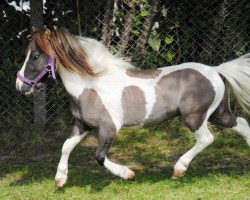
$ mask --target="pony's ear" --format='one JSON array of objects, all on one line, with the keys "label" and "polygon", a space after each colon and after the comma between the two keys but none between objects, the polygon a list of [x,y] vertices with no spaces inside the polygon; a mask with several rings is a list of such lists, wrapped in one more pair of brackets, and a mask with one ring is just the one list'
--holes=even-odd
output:
[{"label": "pony's ear", "polygon": [[50,40],[51,32],[50,30],[46,28],[44,32],[44,37],[49,40]]}]

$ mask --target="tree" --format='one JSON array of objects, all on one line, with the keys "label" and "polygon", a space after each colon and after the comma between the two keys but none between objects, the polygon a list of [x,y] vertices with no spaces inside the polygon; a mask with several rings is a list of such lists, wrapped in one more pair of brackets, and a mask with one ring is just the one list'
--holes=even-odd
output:
[{"label": "tree", "polygon": [[114,0],[108,0],[107,3],[106,7],[105,8],[105,13],[103,21],[102,35],[102,39],[104,43],[107,47],[109,47],[111,42],[112,30],[111,25],[112,15],[114,8]]},{"label": "tree", "polygon": [[120,40],[118,44],[118,50],[117,54],[123,56],[125,53],[130,37],[129,38],[132,29],[134,17],[136,12],[135,5],[136,7],[136,0],[131,0],[133,1],[128,1],[127,6],[128,4],[129,10],[127,10],[126,15],[124,19],[124,25],[121,34]]},{"label": "tree", "polygon": [[[35,93],[34,96],[34,122],[41,127],[45,125],[46,121],[46,116],[47,112],[46,107],[46,87],[44,84],[44,88],[39,93]],[[31,30],[35,31],[36,30],[43,28],[43,21],[44,23],[43,16],[43,0],[30,0],[30,20]]]},{"label": "tree", "polygon": [[138,39],[137,42],[135,53],[135,56],[134,56],[138,61],[138,58],[142,59],[142,55],[145,48],[145,45],[151,32],[152,27],[154,23],[155,17],[158,11],[158,7],[160,3],[161,0],[150,0],[149,5],[150,3],[150,7],[148,13],[148,14],[146,17],[142,26],[142,29]]},{"label": "tree", "polygon": [[200,56],[201,56],[201,62],[208,64],[210,63],[212,58],[213,52],[217,45],[217,42],[219,38],[220,32],[223,27],[223,25],[228,14],[228,6],[229,8],[228,0],[224,0],[220,3],[219,8],[219,9],[216,16],[214,18],[214,22],[210,29],[210,31],[203,43],[203,50]]}]

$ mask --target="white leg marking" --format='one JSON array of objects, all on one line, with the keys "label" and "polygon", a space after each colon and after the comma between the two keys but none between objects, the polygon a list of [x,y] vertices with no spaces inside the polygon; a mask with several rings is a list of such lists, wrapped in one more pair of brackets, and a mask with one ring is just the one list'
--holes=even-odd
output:
[{"label": "white leg marking", "polygon": [[245,119],[241,117],[237,117],[236,121],[237,123],[238,124],[234,127],[232,129],[236,131],[243,137],[244,137],[244,138],[250,147],[250,128],[248,123]]},{"label": "white leg marking", "polygon": [[134,172],[127,167],[122,165],[117,164],[112,162],[106,157],[105,158],[104,165],[106,169],[107,169],[112,173],[115,175],[120,177],[124,179],[133,179],[135,175],[134,176]]},{"label": "white leg marking", "polygon": [[202,125],[194,134],[195,136],[197,141],[193,148],[191,149],[180,158],[176,164],[174,168],[175,171],[180,170],[185,172],[187,170],[188,166],[194,157],[203,150],[214,141],[214,137],[210,132],[208,129],[207,125],[207,121],[205,121]]},{"label": "white leg marking", "polygon": [[77,135],[73,136],[65,141],[63,146],[62,149],[62,153],[59,164],[58,165],[57,172],[55,178],[56,181],[61,180],[67,180],[68,168],[68,159],[71,152],[78,143],[86,136],[88,132],[84,132],[83,134],[79,135]]},{"label": "white leg marking", "polygon": [[[24,74],[25,68],[30,56],[31,50],[29,50],[26,57],[25,61],[19,73],[23,76],[24,76]],[[23,80],[22,82],[18,77],[16,80],[16,88],[17,90],[21,90],[23,84]]]}]

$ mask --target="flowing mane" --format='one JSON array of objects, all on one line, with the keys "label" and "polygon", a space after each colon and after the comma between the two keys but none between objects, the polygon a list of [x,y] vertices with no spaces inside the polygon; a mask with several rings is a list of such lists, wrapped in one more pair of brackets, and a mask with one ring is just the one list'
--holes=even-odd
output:
[{"label": "flowing mane", "polygon": [[108,73],[108,74],[118,69],[119,70],[125,69],[134,68],[134,66],[123,58],[112,54],[109,51],[103,44],[103,43],[94,39],[85,37],[76,36],[76,38],[81,44],[83,46],[88,58],[88,60],[91,66],[93,66],[94,71],[100,72],[101,74]]},{"label": "flowing mane", "polygon": [[37,31],[33,35],[32,40],[47,54],[55,57],[56,61],[59,66],[63,67],[69,71],[77,73],[82,75],[86,73],[91,76],[98,76],[108,69],[114,69],[118,67],[127,69],[130,68],[135,67],[128,62],[123,60],[123,58],[119,58],[111,54],[104,45],[100,42],[96,40],[90,38],[86,38],[78,36],[74,36],[64,29],[57,31],[50,31],[51,33],[49,37],[45,37],[45,33],[46,29],[42,29]]},{"label": "flowing mane", "polygon": [[34,33],[32,38],[35,42],[46,54],[50,55],[55,56],[57,64],[59,63],[61,66],[72,72],[76,72],[77,73],[82,74],[86,73],[91,76],[97,76],[98,74],[94,72],[93,68],[89,64],[87,56],[84,50],[75,37],[71,35],[68,31],[64,30],[56,31],[51,31],[51,34],[49,38],[44,37],[44,33],[47,29],[42,29],[35,32]]}]

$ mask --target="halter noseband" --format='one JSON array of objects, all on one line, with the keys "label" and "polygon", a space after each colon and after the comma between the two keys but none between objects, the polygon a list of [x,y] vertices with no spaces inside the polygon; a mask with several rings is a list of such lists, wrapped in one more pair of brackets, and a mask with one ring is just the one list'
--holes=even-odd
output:
[{"label": "halter noseband", "polygon": [[20,71],[17,72],[17,78],[18,78],[25,83],[29,85],[34,86],[47,74],[51,75],[54,80],[56,80],[55,69],[55,58],[53,56],[49,56],[48,64],[47,65],[44,69],[43,71],[42,71],[32,80],[29,79],[20,74]]}]

